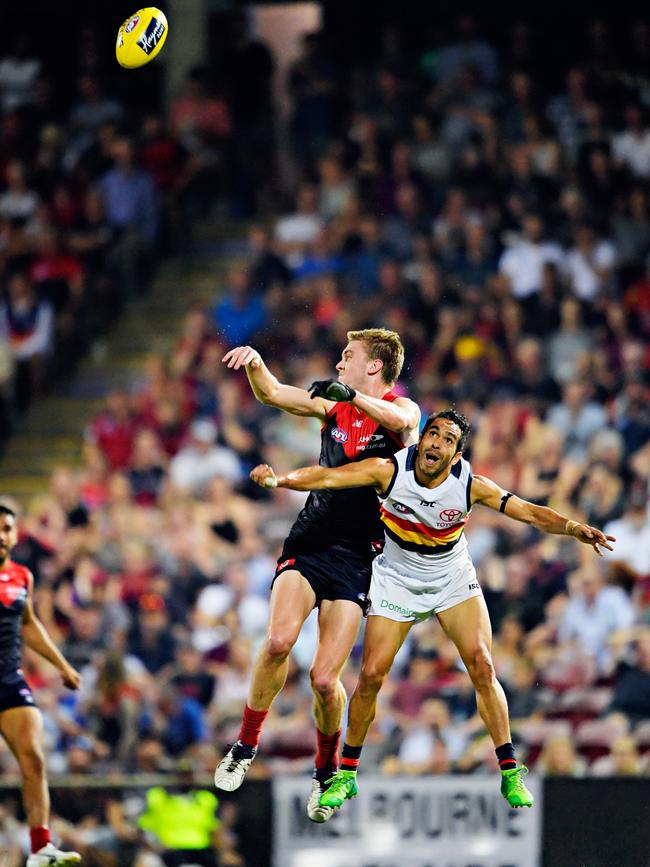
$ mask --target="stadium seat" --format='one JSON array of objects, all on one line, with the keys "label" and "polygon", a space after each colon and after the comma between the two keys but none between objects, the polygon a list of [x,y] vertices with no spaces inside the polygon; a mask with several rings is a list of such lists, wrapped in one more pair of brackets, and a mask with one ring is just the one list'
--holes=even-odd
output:
[{"label": "stadium seat", "polygon": [[627,733],[629,727],[626,720],[619,718],[609,718],[585,722],[578,727],[575,736],[575,740],[578,750],[590,763],[603,756],[608,754],[614,741],[618,737]]}]

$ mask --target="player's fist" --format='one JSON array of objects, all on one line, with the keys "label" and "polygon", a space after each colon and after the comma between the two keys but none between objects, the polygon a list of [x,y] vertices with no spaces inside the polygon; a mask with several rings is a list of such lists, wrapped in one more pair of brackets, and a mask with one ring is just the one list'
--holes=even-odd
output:
[{"label": "player's fist", "polygon": [[263,488],[273,488],[277,487],[277,478],[272,468],[266,464],[260,464],[253,469],[250,473],[250,479]]},{"label": "player's fist", "polygon": [[308,388],[311,398],[321,397],[331,401],[344,402],[352,401],[356,395],[356,390],[337,380],[330,379],[328,380],[316,381]]},{"label": "player's fist", "polygon": [[250,346],[239,346],[228,351],[222,360],[231,369],[237,370],[242,367],[249,366],[253,368],[259,367],[262,361],[260,353]]},{"label": "player's fist", "polygon": [[81,681],[81,676],[79,672],[70,665],[66,663],[65,667],[61,670],[61,675],[63,683],[67,688],[75,690],[79,688]]}]

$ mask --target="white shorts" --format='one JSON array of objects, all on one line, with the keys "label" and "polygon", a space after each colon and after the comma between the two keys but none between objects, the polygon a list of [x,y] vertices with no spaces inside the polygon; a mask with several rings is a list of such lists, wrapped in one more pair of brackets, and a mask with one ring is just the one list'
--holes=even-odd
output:
[{"label": "white shorts", "polygon": [[453,607],[475,596],[482,596],[482,591],[477,578],[475,568],[469,556],[466,552],[456,560],[444,567],[444,571],[438,566],[432,564],[431,581],[423,585],[400,573],[387,562],[383,553],[373,560],[371,583],[369,592],[370,606],[367,616],[378,615],[395,621],[404,622],[424,620]]}]

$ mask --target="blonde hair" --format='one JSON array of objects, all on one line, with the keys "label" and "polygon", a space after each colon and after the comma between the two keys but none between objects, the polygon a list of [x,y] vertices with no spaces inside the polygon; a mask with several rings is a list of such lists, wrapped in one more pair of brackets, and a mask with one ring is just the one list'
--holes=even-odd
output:
[{"label": "blonde hair", "polygon": [[364,344],[369,360],[381,360],[383,364],[381,375],[386,385],[393,385],[400,375],[404,361],[404,348],[400,337],[396,332],[382,328],[369,328],[367,329],[346,332],[348,341],[359,341]]}]

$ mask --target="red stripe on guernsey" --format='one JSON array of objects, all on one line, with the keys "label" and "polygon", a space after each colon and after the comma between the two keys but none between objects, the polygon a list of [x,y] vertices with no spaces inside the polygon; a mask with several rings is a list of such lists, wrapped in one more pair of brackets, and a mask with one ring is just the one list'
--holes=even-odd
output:
[{"label": "red stripe on guernsey", "polygon": [[446,539],[458,532],[459,528],[463,527],[468,518],[448,528],[437,530],[419,522],[415,521],[411,521],[398,517],[388,510],[382,505],[380,508],[381,515],[384,516],[397,526],[407,531],[420,533],[433,539]]}]

